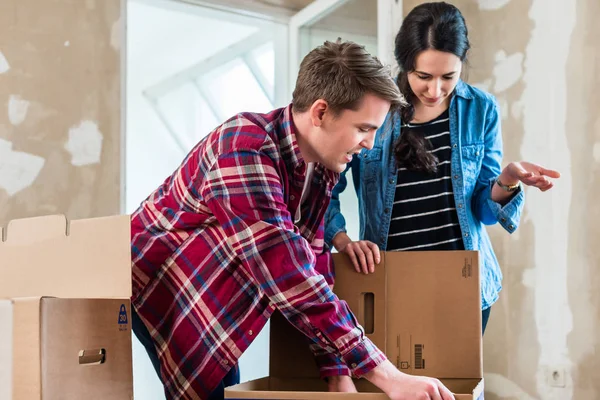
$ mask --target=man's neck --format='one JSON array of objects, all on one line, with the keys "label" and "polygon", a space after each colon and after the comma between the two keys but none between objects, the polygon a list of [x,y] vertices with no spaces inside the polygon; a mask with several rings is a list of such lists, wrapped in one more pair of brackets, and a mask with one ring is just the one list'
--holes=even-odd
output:
[{"label": "man's neck", "polygon": [[308,113],[300,113],[292,112],[292,123],[294,124],[296,133],[296,138],[303,160],[307,163],[318,161],[310,144],[310,135],[312,128],[312,124]]}]

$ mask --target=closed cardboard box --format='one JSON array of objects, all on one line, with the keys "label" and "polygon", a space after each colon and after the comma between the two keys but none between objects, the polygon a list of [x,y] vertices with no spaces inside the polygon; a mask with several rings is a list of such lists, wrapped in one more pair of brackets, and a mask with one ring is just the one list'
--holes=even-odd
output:
[{"label": "closed cardboard box", "polygon": [[98,400],[102,399],[129,400],[133,399],[130,310],[131,278],[129,215],[67,222],[63,215],[11,221],[3,231],[0,246],[0,299],[0,399],[27,400],[82,400]]}]

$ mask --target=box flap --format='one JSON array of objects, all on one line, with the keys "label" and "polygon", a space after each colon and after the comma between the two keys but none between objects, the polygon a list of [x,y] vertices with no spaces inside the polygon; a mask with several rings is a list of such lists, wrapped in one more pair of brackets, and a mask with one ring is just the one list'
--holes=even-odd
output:
[{"label": "box flap", "polygon": [[66,221],[65,216],[53,215],[11,221],[3,231],[3,239],[0,245],[0,297],[10,298],[46,295],[67,298],[130,298],[132,289],[131,280],[130,218],[126,215],[100,218]]},{"label": "box flap", "polygon": [[386,355],[401,371],[416,375],[424,375],[447,379],[456,378],[482,378],[482,342],[478,252],[465,251],[442,251],[438,252],[387,252],[386,262],[387,286],[387,311],[388,315]]},{"label": "box flap", "polygon": [[12,399],[12,366],[13,354],[12,350],[13,346],[13,302],[10,300],[0,300],[0,399]]},{"label": "box flap", "polygon": [[[334,292],[349,305],[361,325],[366,328],[367,335],[402,372],[448,379],[459,378],[481,378],[483,374],[482,367],[482,344],[478,253],[469,251],[445,251],[441,252],[382,252],[382,260],[375,273],[366,275],[356,273],[349,259],[343,254],[334,254],[336,277]],[[276,312],[271,319],[270,362],[270,376],[284,378],[303,378],[318,377],[318,370],[308,346],[308,340]]]},{"label": "box flap", "polygon": [[366,335],[380,349],[385,350],[386,342],[386,328],[388,324],[388,316],[386,312],[387,293],[389,289],[386,282],[387,254],[382,251],[380,263],[375,267],[378,272],[366,275],[356,273],[349,260],[344,256],[337,254],[333,256],[336,268],[334,291],[337,296],[346,302],[355,315],[360,325],[364,328]]}]

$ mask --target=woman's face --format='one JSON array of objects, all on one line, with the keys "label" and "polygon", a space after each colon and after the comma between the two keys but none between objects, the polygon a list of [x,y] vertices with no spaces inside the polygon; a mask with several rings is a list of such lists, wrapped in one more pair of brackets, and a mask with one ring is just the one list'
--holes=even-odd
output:
[{"label": "woman's face", "polygon": [[449,101],[450,97],[458,82],[462,68],[462,63],[458,57],[452,53],[429,49],[420,53],[416,58],[415,69],[408,73],[408,82],[413,92],[420,103],[427,107],[436,107]]}]

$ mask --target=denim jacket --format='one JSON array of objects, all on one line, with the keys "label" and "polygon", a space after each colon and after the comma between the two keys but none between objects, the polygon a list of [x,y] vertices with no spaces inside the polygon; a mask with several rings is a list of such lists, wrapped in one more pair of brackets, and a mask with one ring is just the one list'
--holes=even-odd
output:
[{"label": "denim jacket", "polygon": [[[501,174],[502,141],[498,106],[493,96],[459,80],[450,103],[450,126],[452,183],[455,203],[464,244],[466,250],[476,250],[480,251],[481,273],[482,309],[490,307],[498,298],[501,287],[502,274],[489,237],[484,225],[491,225],[499,222],[504,229],[511,233],[517,229],[524,204],[524,194],[520,187],[504,207],[491,200],[491,191],[496,178]],[[399,137],[401,122],[398,112],[389,112],[382,127],[377,131],[373,148],[356,154],[333,191],[332,199],[325,216],[325,240],[329,246],[337,233],[346,231],[346,221],[340,210],[339,194],[346,188],[347,182],[346,174],[351,168],[353,181],[358,198],[360,225],[360,239],[372,241],[382,249],[386,250],[397,178],[397,169],[392,146]]]}]

